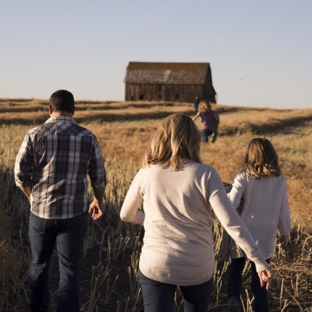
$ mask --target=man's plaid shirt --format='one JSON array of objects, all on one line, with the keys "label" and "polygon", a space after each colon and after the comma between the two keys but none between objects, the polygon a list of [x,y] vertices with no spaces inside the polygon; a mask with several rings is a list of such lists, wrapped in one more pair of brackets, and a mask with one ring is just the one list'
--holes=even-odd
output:
[{"label": "man's plaid shirt", "polygon": [[96,138],[92,132],[80,126],[70,117],[61,116],[59,117],[51,117],[42,125],[30,130],[25,137],[17,156],[15,163],[15,181],[17,186],[32,186],[32,193],[30,198],[31,210],[34,214],[42,218],[49,219],[64,219],[73,217],[82,213],[88,209],[88,184],[87,175],[89,175],[92,187],[95,188],[103,188],[106,183],[106,175],[101,151]]}]

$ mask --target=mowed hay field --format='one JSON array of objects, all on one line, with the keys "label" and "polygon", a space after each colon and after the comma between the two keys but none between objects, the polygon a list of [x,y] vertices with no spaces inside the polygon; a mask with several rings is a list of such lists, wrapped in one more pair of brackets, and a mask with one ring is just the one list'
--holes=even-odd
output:
[{"label": "mowed hay field", "polygon": [[[74,118],[77,122],[93,131],[98,138],[105,160],[108,178],[108,183],[105,196],[106,202],[106,212],[104,217],[97,222],[90,221],[89,231],[86,239],[84,259],[82,265],[81,296],[81,311],[143,311],[140,288],[136,276],[143,231],[141,227],[125,224],[120,221],[118,215],[122,202],[131,181],[140,166],[140,161],[150,139],[163,118],[173,113],[180,112],[193,116],[193,109],[191,103],[144,102],[99,102],[77,101]],[[291,243],[287,249],[283,251],[278,244],[276,254],[272,260],[272,267],[274,271],[274,281],[270,293],[271,311],[312,311],[312,224],[312,186],[312,109],[277,110],[219,105],[212,106],[220,115],[219,139],[213,144],[201,144],[201,153],[203,162],[211,165],[217,169],[223,181],[230,182],[241,166],[248,142],[255,136],[265,137],[272,141],[279,155],[282,171],[286,178],[288,187],[288,197],[291,209],[292,221]],[[0,281],[0,311],[28,311],[27,271],[30,257],[29,244],[27,233],[29,206],[23,195],[14,185],[13,172],[14,160],[24,136],[29,129],[42,123],[48,118],[47,101],[31,99],[0,99],[1,134],[0,139],[0,179],[1,183],[0,210],[0,265],[2,277]],[[221,232],[218,220],[214,220],[216,257],[215,284],[209,311],[226,311],[226,271],[228,262],[222,262],[218,255]],[[55,254],[52,261],[51,276],[51,310],[55,309],[55,296],[57,292],[57,258]],[[251,305],[253,300],[248,281],[250,277],[246,275],[242,303],[243,311],[252,311]],[[181,311],[181,298],[178,293],[175,305],[176,311]],[[195,121],[200,127],[200,120]]]}]

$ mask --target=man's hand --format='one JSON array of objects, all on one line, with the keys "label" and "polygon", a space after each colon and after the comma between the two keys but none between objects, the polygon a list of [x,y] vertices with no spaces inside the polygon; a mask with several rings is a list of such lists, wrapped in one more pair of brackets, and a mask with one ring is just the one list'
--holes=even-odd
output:
[{"label": "man's hand", "polygon": [[32,192],[32,186],[24,186],[26,187],[20,186],[21,191],[23,192],[29,201],[30,201],[30,197]]},{"label": "man's hand", "polygon": [[88,212],[90,213],[93,220],[97,220],[102,216],[104,212],[103,203],[100,204],[98,201],[99,200],[94,199],[92,203],[90,204]]},{"label": "man's hand", "polygon": [[271,284],[272,274],[272,273],[271,269],[268,268],[258,273],[259,279],[260,279],[260,283],[261,287],[263,287],[265,286],[267,290],[268,290]]}]

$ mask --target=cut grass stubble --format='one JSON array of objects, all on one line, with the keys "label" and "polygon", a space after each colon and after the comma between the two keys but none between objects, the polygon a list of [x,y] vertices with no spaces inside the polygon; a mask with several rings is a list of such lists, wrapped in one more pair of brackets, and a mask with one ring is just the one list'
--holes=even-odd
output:
[{"label": "cut grass stubble", "polygon": [[[151,137],[159,125],[163,117],[173,112],[183,112],[192,116],[191,104],[175,105],[162,103],[159,107],[149,105],[143,109],[141,104],[115,103],[108,110],[109,104],[97,104],[96,110],[78,110],[76,115],[79,123],[86,126],[96,134],[102,149],[106,164],[108,183],[105,194],[106,207],[105,216],[97,222],[91,222],[85,242],[84,261],[85,278],[81,281],[82,295],[82,304],[81,311],[100,311],[105,308],[111,311],[139,311],[142,307],[141,292],[137,277],[138,262],[142,243],[142,227],[127,224],[120,221],[119,211],[125,195],[132,180],[140,165],[140,161]],[[312,251],[311,230],[306,222],[312,214],[310,181],[312,148],[309,143],[312,137],[312,110],[288,110],[280,112],[275,110],[252,110],[245,108],[240,109],[216,105],[221,117],[220,136],[215,144],[201,144],[202,161],[211,165],[217,169],[223,181],[231,182],[236,172],[240,167],[248,142],[255,136],[264,136],[272,141],[280,157],[282,169],[288,184],[288,195],[291,208],[293,222],[290,246],[286,251],[277,246],[276,254],[272,260],[272,266],[274,270],[274,281],[270,296],[272,311],[307,311],[312,304],[310,292],[311,286],[311,272],[306,269],[311,263]],[[13,238],[9,238],[21,265],[12,267],[18,268],[13,275],[7,271],[3,273],[0,295],[1,311],[9,311],[19,306],[23,307],[28,300],[27,281],[26,277],[30,254],[27,233],[27,223],[29,212],[29,206],[22,194],[14,185],[13,174],[14,159],[24,136],[31,126],[30,120],[46,119],[46,113],[31,111],[26,114],[22,112],[16,116],[12,124],[4,112],[3,117],[7,124],[1,127],[0,150],[0,181],[2,186],[0,204],[15,222]],[[216,265],[212,298],[211,311],[224,311],[226,304],[226,271],[228,262],[222,262],[217,254],[221,239],[221,227],[216,219],[214,227],[216,258]],[[245,292],[242,296],[242,306],[245,311],[251,311],[253,298],[248,285],[249,277],[247,272],[244,277]],[[175,302],[175,311],[181,311],[181,297],[178,291]],[[57,289],[52,287],[51,294],[54,299]],[[10,296],[14,293],[14,301]],[[300,116],[302,122],[297,121]]]}]

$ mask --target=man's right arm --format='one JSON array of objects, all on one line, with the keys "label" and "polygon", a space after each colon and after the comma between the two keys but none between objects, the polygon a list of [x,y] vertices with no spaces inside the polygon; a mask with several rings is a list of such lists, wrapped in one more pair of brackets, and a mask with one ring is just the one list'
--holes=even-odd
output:
[{"label": "man's right arm", "polygon": [[90,163],[89,170],[89,174],[94,195],[94,198],[92,202],[89,207],[89,212],[94,220],[99,219],[103,215],[104,211],[103,199],[104,197],[104,192],[106,184],[106,174],[104,164],[104,162],[99,144],[94,136],[93,148]]},{"label": "man's right arm", "polygon": [[32,192],[32,182],[30,177],[31,175],[33,163],[32,152],[31,139],[30,141],[29,135],[26,135],[21,146],[19,151],[16,157],[14,169],[14,173],[15,183],[21,190],[30,201],[30,196]]}]

